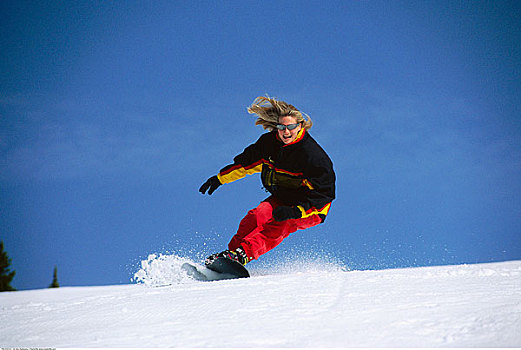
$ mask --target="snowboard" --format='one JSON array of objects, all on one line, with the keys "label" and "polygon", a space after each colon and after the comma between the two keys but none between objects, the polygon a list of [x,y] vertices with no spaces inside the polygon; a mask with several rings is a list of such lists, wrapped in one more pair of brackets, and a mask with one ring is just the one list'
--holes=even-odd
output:
[{"label": "snowboard", "polygon": [[212,281],[228,279],[232,279],[250,277],[249,273],[241,264],[226,258],[218,258],[210,264],[205,266],[205,267],[187,262],[180,267],[187,273],[187,275],[198,281]]},{"label": "snowboard", "polygon": [[240,263],[230,259],[223,257],[218,257],[209,264],[206,265],[207,268],[216,272],[220,273],[229,274],[237,277],[234,278],[245,278],[250,277],[249,273],[245,267]]}]

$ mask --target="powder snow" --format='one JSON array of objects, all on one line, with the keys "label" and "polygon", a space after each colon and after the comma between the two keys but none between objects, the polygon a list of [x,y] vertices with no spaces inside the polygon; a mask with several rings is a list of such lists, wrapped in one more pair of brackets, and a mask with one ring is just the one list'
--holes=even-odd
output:
[{"label": "powder snow", "polygon": [[252,269],[252,278],[209,282],[193,281],[179,268],[186,259],[165,255],[148,257],[134,277],[135,284],[91,287],[73,287],[0,293],[0,347],[521,347],[521,261],[481,264],[397,269],[374,271],[350,271],[342,267],[319,264],[303,266],[288,266],[278,269]]}]

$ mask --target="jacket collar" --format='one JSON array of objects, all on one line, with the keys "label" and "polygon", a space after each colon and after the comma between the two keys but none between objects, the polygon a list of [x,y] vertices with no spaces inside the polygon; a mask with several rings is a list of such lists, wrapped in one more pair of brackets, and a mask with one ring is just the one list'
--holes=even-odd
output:
[{"label": "jacket collar", "polygon": [[[288,144],[283,144],[282,147],[293,145],[303,140],[307,133],[306,132],[305,128],[301,128],[301,129],[297,135],[296,139],[290,143]],[[279,140],[282,144],[283,142],[280,138],[278,132],[275,130],[277,140]]]}]

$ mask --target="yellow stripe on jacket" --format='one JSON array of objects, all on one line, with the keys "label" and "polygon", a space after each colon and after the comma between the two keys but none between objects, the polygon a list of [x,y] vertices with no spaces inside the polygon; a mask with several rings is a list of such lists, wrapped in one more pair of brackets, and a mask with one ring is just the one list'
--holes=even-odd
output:
[{"label": "yellow stripe on jacket", "polygon": [[261,172],[262,168],[262,162],[258,162],[247,168],[245,168],[239,165],[227,170],[226,172],[218,174],[218,178],[221,183],[224,184],[230,183],[246,176],[246,175],[250,175]]},{"label": "yellow stripe on jacket", "polygon": [[301,206],[297,206],[300,211],[301,211],[302,217],[302,218],[306,218],[311,216],[321,214],[325,216],[327,215],[331,205],[331,203],[328,203],[326,206],[321,209],[313,208],[312,208],[307,211]]}]

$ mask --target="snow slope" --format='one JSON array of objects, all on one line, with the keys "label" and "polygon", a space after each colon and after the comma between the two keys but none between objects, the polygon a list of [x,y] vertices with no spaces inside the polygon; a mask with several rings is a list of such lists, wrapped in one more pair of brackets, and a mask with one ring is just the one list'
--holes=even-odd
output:
[{"label": "snow slope", "polygon": [[[202,282],[193,281],[176,273],[181,259],[174,257],[152,257],[135,276],[142,284],[94,287],[77,287],[0,293],[0,347],[333,347],[521,347],[521,261],[470,265],[415,268],[375,271],[349,271],[329,266],[287,267],[281,271],[258,270],[251,279]],[[169,280],[173,284],[160,286]]]}]

